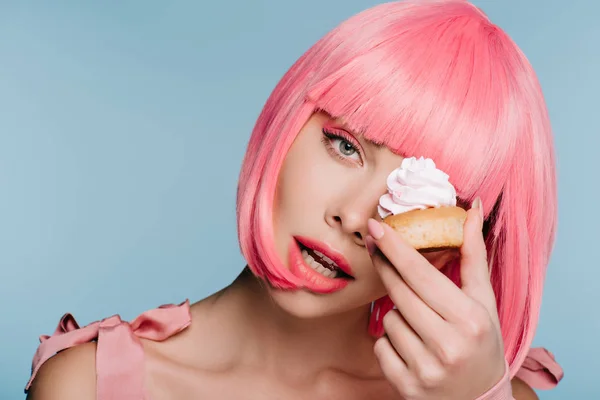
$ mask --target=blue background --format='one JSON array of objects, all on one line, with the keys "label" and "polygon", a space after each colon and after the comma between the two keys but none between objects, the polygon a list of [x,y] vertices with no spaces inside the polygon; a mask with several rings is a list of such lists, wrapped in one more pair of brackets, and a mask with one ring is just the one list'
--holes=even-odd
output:
[{"label": "blue background", "polygon": [[[0,399],[21,399],[39,333],[51,333],[63,312],[70,311],[84,324],[117,313],[128,319],[158,304],[200,299],[229,283],[243,267],[235,232],[235,193],[238,170],[253,123],[269,93],[287,68],[316,40],[348,16],[377,3],[369,0],[241,1],[138,1],[24,1],[0,2],[0,344]],[[557,244],[549,270],[540,325],[535,343],[550,348],[566,370],[566,377],[556,390],[540,393],[542,399],[594,399],[600,358],[597,281],[600,277],[596,253],[600,220],[595,203],[600,197],[598,172],[600,67],[600,26],[597,22],[600,4],[594,0],[475,1],[520,44],[536,69],[544,89],[555,130],[559,168],[560,222]]]}]

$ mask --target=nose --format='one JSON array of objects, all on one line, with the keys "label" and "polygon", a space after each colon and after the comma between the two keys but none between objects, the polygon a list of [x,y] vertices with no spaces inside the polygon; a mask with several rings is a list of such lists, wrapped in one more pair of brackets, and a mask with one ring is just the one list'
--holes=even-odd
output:
[{"label": "nose", "polygon": [[365,238],[368,233],[367,223],[369,218],[377,218],[377,206],[380,196],[384,194],[384,188],[380,187],[376,188],[372,187],[363,187],[344,195],[338,203],[337,207],[330,212],[327,217],[327,221],[329,225],[342,231],[345,235],[349,235],[356,244],[361,246],[365,246]]}]

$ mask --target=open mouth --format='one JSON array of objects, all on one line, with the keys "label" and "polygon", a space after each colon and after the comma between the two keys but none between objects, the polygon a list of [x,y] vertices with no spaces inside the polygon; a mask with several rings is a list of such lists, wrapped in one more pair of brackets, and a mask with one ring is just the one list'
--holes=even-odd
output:
[{"label": "open mouth", "polygon": [[354,278],[351,274],[350,267],[342,255],[327,247],[327,245],[305,238],[296,238],[304,261],[310,268],[327,278],[336,279],[348,279],[353,280]]},{"label": "open mouth", "polygon": [[342,271],[336,263],[324,254],[316,250],[308,248],[301,244],[299,244],[302,256],[307,265],[317,272],[329,278],[339,278],[354,279],[343,271]]},{"label": "open mouth", "polygon": [[339,291],[343,289],[355,280],[354,276],[349,264],[343,255],[327,244],[311,238],[295,236],[293,242],[289,248],[289,264],[290,270],[294,275],[302,280],[302,288],[318,294],[330,294]]}]

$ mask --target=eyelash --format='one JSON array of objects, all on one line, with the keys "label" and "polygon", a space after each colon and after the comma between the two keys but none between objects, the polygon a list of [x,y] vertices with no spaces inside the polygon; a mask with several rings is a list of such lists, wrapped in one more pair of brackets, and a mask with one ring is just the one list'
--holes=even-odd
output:
[{"label": "eyelash", "polygon": [[344,162],[349,162],[356,163],[356,161],[350,160],[349,161],[349,157],[340,154],[338,149],[335,149],[331,142],[331,141],[336,140],[340,140],[348,143],[352,146],[356,153],[361,159],[360,163],[362,166],[362,154],[356,141],[356,140],[349,135],[343,132],[332,132],[324,128],[322,141],[330,153],[331,154],[339,159]]}]

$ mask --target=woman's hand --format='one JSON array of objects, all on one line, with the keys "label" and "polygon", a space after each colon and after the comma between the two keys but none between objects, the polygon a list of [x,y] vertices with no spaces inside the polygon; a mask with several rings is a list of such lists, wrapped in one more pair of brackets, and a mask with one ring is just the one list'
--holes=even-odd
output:
[{"label": "woman's hand", "polygon": [[464,228],[464,243],[460,251],[462,288],[458,287],[414,249],[406,244],[393,229],[374,220],[369,220],[369,234],[367,245],[374,264],[390,296],[397,308],[385,315],[383,323],[386,334],[376,342],[375,353],[385,376],[406,400],[422,399],[467,400],[476,399],[496,384],[504,376],[506,364],[494,293],[490,282],[485,243],[482,232],[483,220],[481,202],[478,198],[468,212]]}]

